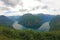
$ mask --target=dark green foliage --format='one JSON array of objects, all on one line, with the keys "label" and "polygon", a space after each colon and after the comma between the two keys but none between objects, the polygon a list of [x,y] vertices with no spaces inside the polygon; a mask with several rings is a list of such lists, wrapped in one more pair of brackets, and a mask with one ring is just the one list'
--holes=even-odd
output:
[{"label": "dark green foliage", "polygon": [[19,18],[19,24],[20,24],[28,28],[31,28],[36,29],[40,27],[42,23],[41,24],[41,20],[40,17],[35,15],[29,14],[25,14],[25,16],[24,14],[20,20]]},{"label": "dark green foliage", "polygon": [[18,30],[12,29],[8,27],[7,28],[3,26],[0,26],[0,40],[60,40],[60,31],[50,32],[39,32],[31,30]]},{"label": "dark green foliage", "polygon": [[13,22],[12,20],[7,17],[3,15],[0,15],[0,25],[4,25],[5,27],[5,25],[10,26],[12,26]]},{"label": "dark green foliage", "polygon": [[55,18],[50,21],[50,31],[53,31],[60,30],[60,15],[57,15]]}]

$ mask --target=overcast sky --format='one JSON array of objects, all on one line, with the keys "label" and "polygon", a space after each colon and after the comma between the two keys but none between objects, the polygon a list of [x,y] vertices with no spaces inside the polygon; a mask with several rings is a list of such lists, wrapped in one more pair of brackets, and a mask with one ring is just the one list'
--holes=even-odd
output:
[{"label": "overcast sky", "polygon": [[26,13],[39,14],[40,13],[54,15],[60,15],[60,0],[0,0],[0,15],[13,16],[26,14]]}]

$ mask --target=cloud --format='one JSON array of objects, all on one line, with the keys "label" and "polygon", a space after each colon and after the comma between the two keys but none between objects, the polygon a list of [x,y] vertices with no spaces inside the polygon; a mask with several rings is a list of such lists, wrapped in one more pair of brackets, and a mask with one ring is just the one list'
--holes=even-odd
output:
[{"label": "cloud", "polygon": [[51,12],[49,13],[55,15],[60,15],[60,0],[42,0],[40,1],[48,6],[48,7],[47,11]]},{"label": "cloud", "polygon": [[[52,15],[57,15],[57,14],[60,14],[60,0],[42,0],[40,1],[40,0],[2,0],[0,1],[0,15],[1,13],[5,15],[22,15],[26,13],[32,13],[32,14],[44,13],[44,14],[52,14]],[[11,10],[10,12],[9,10]],[[4,12],[6,13],[4,14]],[[6,12],[5,12],[6,11]],[[11,14],[10,14],[11,13]]]},{"label": "cloud", "polygon": [[51,8],[60,8],[60,0],[42,0],[42,2],[49,6]]},{"label": "cloud", "polygon": [[19,2],[19,0],[1,0],[7,5],[14,6],[18,4]]},{"label": "cloud", "polygon": [[9,10],[9,8],[5,7],[0,7],[0,11]]}]

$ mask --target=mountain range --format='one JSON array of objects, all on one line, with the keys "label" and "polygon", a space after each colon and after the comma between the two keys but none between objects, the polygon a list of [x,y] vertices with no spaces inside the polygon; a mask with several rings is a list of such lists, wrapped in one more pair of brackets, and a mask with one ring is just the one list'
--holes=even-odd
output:
[{"label": "mountain range", "polygon": [[[13,26],[13,24],[17,21],[18,22],[17,25],[20,25],[23,26],[23,28],[25,28],[25,29],[35,29],[38,30],[38,29],[41,30],[41,29],[44,30],[46,26],[47,25],[50,27],[48,30],[50,29],[50,30],[59,30],[60,28],[59,26],[60,26],[60,15],[55,16],[55,15],[48,15],[48,14],[36,14],[36,15],[33,15],[33,14],[24,14],[23,16],[4,16],[4,15],[2,15],[0,16],[0,25],[8,25],[8,26]],[[24,23],[22,24],[22,23],[20,23],[19,21],[23,20],[23,17],[28,19],[24,19],[24,21],[26,21],[25,25],[23,25]],[[28,21],[28,23],[30,23],[29,20],[32,21],[32,24],[29,24],[31,27],[27,26],[28,24],[27,24],[27,21]],[[38,27],[38,25],[37,24],[35,24],[35,21],[39,23],[40,22],[40,24],[39,24],[40,26]],[[36,18],[36,16],[38,16],[38,18],[37,19],[39,19],[39,21],[36,20],[35,18]],[[33,19],[34,21],[31,20]],[[27,16],[30,15],[30,16]],[[33,18],[31,19],[31,18]],[[48,23],[50,23],[48,24]],[[47,24],[45,25],[45,24]],[[35,26],[35,25],[37,25]],[[45,25],[45,27],[44,26]],[[31,15],[32,15],[32,16]],[[34,16],[34,17],[33,16]],[[30,18],[30,19],[29,18]],[[40,19],[39,18],[40,18]],[[28,20],[29,19],[29,20]],[[55,24],[54,23],[55,23]],[[33,25],[34,25],[34,26]],[[15,26],[16,27],[16,26]],[[58,26],[58,27],[57,26]],[[48,28],[48,27],[47,28]],[[17,29],[18,29],[18,28]]]}]

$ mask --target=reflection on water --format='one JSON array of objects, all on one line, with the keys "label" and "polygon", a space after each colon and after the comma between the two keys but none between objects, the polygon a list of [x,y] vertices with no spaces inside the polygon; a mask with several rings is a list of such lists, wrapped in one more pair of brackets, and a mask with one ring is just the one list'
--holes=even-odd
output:
[{"label": "reflection on water", "polygon": [[50,28],[49,23],[50,22],[46,22],[43,24],[42,25],[39,29],[38,27],[38,30],[44,32],[48,32]]},{"label": "reflection on water", "polygon": [[20,30],[25,28],[21,25],[17,23],[19,22],[15,21],[13,25],[14,30],[15,29],[19,29]]},{"label": "reflection on water", "polygon": [[[49,23],[50,22],[47,22],[43,23],[41,27],[37,29],[37,31],[44,32],[48,32],[50,28]],[[26,28],[23,26],[17,23],[19,22],[15,21],[13,25],[13,28],[16,29],[21,30],[25,29],[26,30],[30,30],[30,28]],[[33,29],[32,28],[32,30],[33,30]]]}]

